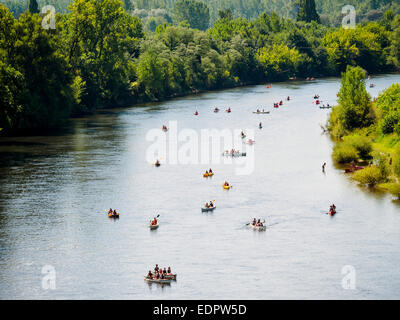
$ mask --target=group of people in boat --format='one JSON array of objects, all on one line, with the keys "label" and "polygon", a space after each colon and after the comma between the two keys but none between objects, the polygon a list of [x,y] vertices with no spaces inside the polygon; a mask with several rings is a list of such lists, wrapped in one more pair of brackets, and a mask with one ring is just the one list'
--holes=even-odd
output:
[{"label": "group of people in boat", "polygon": [[278,103],[274,103],[274,108],[277,108],[281,105],[283,105],[283,101],[282,100]]},{"label": "group of people in boat", "polygon": [[241,152],[239,150],[231,149],[230,151],[228,150],[227,149],[224,153],[224,155],[229,156],[237,156],[241,155]]},{"label": "group of people in boat", "polygon": [[165,266],[163,269],[161,267],[160,269],[157,263],[156,265],[153,273],[150,269],[147,276],[148,279],[166,279],[165,277],[166,275],[170,275],[172,273],[170,267],[168,267],[168,270]]},{"label": "group of people in boat", "polygon": [[255,218],[253,218],[252,225],[255,226],[260,227],[264,226],[263,223],[262,221],[261,223],[261,219],[258,219],[258,220]]},{"label": "group of people in boat", "polygon": [[108,215],[114,216],[118,216],[119,215],[116,210],[115,208],[114,211],[111,207],[108,212]]},{"label": "group of people in boat", "polygon": [[211,168],[207,171],[207,169],[204,175],[210,175],[211,174],[212,176],[213,172]]},{"label": "group of people in boat", "polygon": [[259,109],[257,109],[256,112],[259,113],[263,112],[264,114],[265,110],[263,108],[262,111]]},{"label": "group of people in boat", "polygon": [[213,208],[214,206],[213,201],[208,202],[210,203],[206,202],[205,207],[206,208]]},{"label": "group of people in boat", "polygon": [[306,81],[313,81],[316,79],[313,77],[308,77],[307,76]]},{"label": "group of people in boat", "polygon": [[150,225],[154,226],[158,224],[158,221],[156,217],[155,216],[153,220],[151,220]]},{"label": "group of people in boat", "polygon": [[314,99],[319,99],[321,97],[319,95],[315,94],[314,97]]}]

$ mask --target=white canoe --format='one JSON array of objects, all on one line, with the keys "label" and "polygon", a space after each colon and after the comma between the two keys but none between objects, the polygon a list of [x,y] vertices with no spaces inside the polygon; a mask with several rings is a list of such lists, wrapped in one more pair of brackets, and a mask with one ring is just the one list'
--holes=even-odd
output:
[{"label": "white canoe", "polygon": [[251,224],[249,225],[253,230],[264,231],[266,230],[266,226],[265,225],[261,226],[256,226]]},{"label": "white canoe", "polygon": [[144,280],[150,283],[166,284],[170,284],[171,282],[171,280],[169,279],[156,279],[152,278],[154,279],[147,278],[145,275]]},{"label": "white canoe", "polygon": [[202,207],[201,210],[203,212],[213,211],[216,207],[217,206],[215,206],[210,208],[204,207]]},{"label": "white canoe", "polygon": [[222,153],[223,156],[237,157],[246,156],[246,153],[236,152],[233,154],[229,152],[230,153]]},{"label": "white canoe", "polygon": [[258,111],[253,111],[253,114],[269,114],[270,112],[271,111],[267,111],[261,112],[263,111],[256,112]]},{"label": "white canoe", "polygon": [[150,230],[154,230],[158,228],[159,226],[158,222],[156,225],[152,225],[150,224],[149,226]]},{"label": "white canoe", "polygon": [[177,274],[164,274],[164,277],[168,280],[176,280],[177,276]]}]

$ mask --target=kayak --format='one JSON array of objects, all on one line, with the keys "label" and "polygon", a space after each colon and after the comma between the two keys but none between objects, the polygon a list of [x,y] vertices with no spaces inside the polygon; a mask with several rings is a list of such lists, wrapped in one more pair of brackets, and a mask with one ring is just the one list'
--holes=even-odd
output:
[{"label": "kayak", "polygon": [[116,215],[112,214],[108,214],[108,217],[111,218],[119,218],[119,215],[121,214],[117,213]]},{"label": "kayak", "polygon": [[206,207],[201,208],[201,211],[204,212],[212,211],[217,207],[215,206],[211,207],[208,208]]},{"label": "kayak", "polygon": [[230,186],[222,185],[224,189],[228,190],[233,186],[228,185]]},{"label": "kayak", "polygon": [[150,224],[149,226],[150,230],[154,230],[158,228],[159,226],[158,222],[156,225],[152,225]]},{"label": "kayak", "polygon": [[261,112],[263,111],[256,112],[258,111],[253,111],[253,114],[269,114],[270,112],[271,111],[267,111]]},{"label": "kayak", "polygon": [[158,279],[152,278],[154,279],[147,278],[145,275],[144,280],[150,283],[166,284],[170,284],[171,283],[171,279]]},{"label": "kayak", "polygon": [[266,230],[266,226],[265,225],[261,226],[256,226],[251,224],[249,225],[252,229],[253,227],[253,230],[264,231]]}]

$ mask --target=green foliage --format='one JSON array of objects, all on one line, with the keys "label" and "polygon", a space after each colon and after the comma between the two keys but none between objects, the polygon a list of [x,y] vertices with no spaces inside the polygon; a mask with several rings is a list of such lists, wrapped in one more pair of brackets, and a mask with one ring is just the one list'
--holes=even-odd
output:
[{"label": "green foliage", "polygon": [[334,146],[332,157],[335,161],[339,163],[349,163],[353,161],[357,161],[359,158],[359,154],[356,148],[353,146],[349,144],[343,143],[339,143]]},{"label": "green foliage", "polygon": [[343,144],[346,144],[353,147],[357,150],[359,158],[363,159],[367,159],[371,157],[372,147],[372,142],[370,138],[360,135],[348,135],[350,136],[343,137]]},{"label": "green foliage", "polygon": [[350,130],[367,126],[371,123],[370,113],[371,111],[371,104],[370,97],[365,88],[365,72],[359,67],[352,67],[348,66],[346,72],[342,74],[341,87],[338,94],[339,100],[339,106],[338,110],[340,122],[341,122],[346,130]]},{"label": "green foliage", "polygon": [[29,0],[29,12],[33,14],[35,13],[39,13],[39,9],[38,4],[36,0]]},{"label": "green foliage", "polygon": [[380,169],[376,166],[370,166],[360,170],[356,171],[353,175],[352,178],[362,184],[366,184],[370,186],[374,186],[379,183],[384,181],[385,177],[383,177]]},{"label": "green foliage", "polygon": [[209,8],[206,4],[200,1],[194,0],[179,0],[174,4],[174,9],[175,21],[178,23],[182,21],[187,21],[191,28],[202,30],[206,30],[209,26],[210,20]]},{"label": "green foliage", "polygon": [[299,21],[303,21],[308,22],[315,21],[320,24],[320,18],[317,12],[316,13],[315,2],[314,0],[297,0],[296,3],[298,7],[298,10],[296,18]]},{"label": "green foliage", "polygon": [[385,185],[385,186],[390,193],[398,199],[400,199],[400,183],[389,183]]}]

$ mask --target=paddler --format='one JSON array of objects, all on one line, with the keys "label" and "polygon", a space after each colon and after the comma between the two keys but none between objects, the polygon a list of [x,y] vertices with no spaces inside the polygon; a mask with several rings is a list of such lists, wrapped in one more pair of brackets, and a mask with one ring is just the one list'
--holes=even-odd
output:
[{"label": "paddler", "polygon": [[171,274],[171,268],[169,266],[167,272],[169,274]]},{"label": "paddler", "polygon": [[214,207],[213,203],[214,202],[210,201],[209,206],[210,208]]},{"label": "paddler", "polygon": [[256,218],[254,218],[252,224],[254,227],[256,224]]},{"label": "paddler", "polygon": [[260,130],[262,127],[262,123],[260,121],[259,126]]},{"label": "paddler", "polygon": [[114,209],[113,214],[115,217],[117,214],[117,213],[116,209]]},{"label": "paddler", "polygon": [[159,160],[156,160],[155,165],[157,166],[161,165],[160,164]]},{"label": "paddler", "polygon": [[210,173],[212,173],[212,169],[210,167],[209,172]]},{"label": "paddler", "polygon": [[209,205],[206,201],[205,206],[207,208],[209,208]]},{"label": "paddler", "polygon": [[113,213],[113,209],[111,207],[108,213],[108,214],[112,214]]},{"label": "paddler", "polygon": [[152,279],[153,277],[153,275],[151,271],[149,270],[147,277],[148,279]]},{"label": "paddler", "polygon": [[157,271],[158,273],[159,267],[157,263],[154,269],[157,274]]}]

